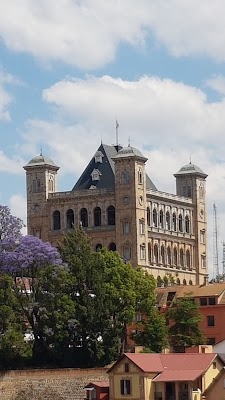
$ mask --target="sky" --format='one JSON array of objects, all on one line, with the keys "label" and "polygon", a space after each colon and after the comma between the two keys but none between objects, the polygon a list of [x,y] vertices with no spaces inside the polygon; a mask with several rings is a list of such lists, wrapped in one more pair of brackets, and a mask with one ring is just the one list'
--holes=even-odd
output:
[{"label": "sky", "polygon": [[13,214],[26,221],[25,173],[22,167],[33,157],[42,152],[60,166],[59,177],[59,191],[71,190],[80,174],[102,141],[107,144],[116,144],[115,121],[119,121],[119,143],[126,146],[130,140],[131,145],[141,150],[148,159],[147,172],[159,190],[175,194],[175,173],[190,160],[208,174],[207,189],[209,272],[213,276],[213,204],[216,204],[217,211],[219,267],[222,273],[222,243],[225,239],[225,48],[224,0],[128,0],[13,0],[0,2],[0,179],[0,203],[9,206]]}]

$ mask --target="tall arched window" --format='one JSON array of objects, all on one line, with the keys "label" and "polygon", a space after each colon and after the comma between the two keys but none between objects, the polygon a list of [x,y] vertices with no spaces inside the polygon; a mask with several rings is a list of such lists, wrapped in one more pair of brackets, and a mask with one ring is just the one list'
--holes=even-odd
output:
[{"label": "tall arched window", "polygon": [[107,209],[107,215],[108,225],[115,225],[115,207],[111,205],[111,207],[110,205]]},{"label": "tall arched window", "polygon": [[176,231],[177,231],[177,220],[176,215],[174,212],[172,217],[173,223],[173,230]]},{"label": "tall arched window", "polygon": [[102,248],[102,244],[100,243],[99,242],[96,246],[96,251],[100,251]]},{"label": "tall arched window", "polygon": [[53,230],[60,230],[61,228],[61,222],[60,213],[57,209],[55,212],[54,210],[53,217]]},{"label": "tall arched window", "polygon": [[180,280],[181,279],[177,278],[176,283],[178,285],[180,285]]},{"label": "tall arched window", "polygon": [[108,247],[109,250],[112,251],[116,251],[116,244],[113,242],[111,242]]},{"label": "tall arched window", "polygon": [[160,210],[159,217],[159,224],[160,228],[163,228],[164,226],[164,219],[163,210]]},{"label": "tall arched window", "polygon": [[191,265],[191,261],[190,252],[188,249],[186,252],[186,264],[188,269],[190,269]]},{"label": "tall arched window", "polygon": [[184,253],[182,247],[180,250],[180,263],[181,267],[184,267]]},{"label": "tall arched window", "polygon": [[147,207],[147,224],[149,227],[151,222],[150,217],[150,209],[151,208]]},{"label": "tall arched window", "polygon": [[159,261],[158,246],[156,243],[154,246],[154,261],[157,265]]},{"label": "tall arched window", "polygon": [[154,207],[153,212],[153,227],[157,227],[157,211]]},{"label": "tall arched window", "polygon": [[171,265],[171,251],[170,247],[167,247],[167,262],[170,267]]},{"label": "tall arched window", "polygon": [[193,285],[193,284],[192,280],[189,280],[189,285]]},{"label": "tall arched window", "polygon": [[166,229],[169,230],[170,230],[170,214],[168,210],[166,213]]},{"label": "tall arched window", "polygon": [[143,183],[143,174],[141,169],[139,169],[138,174],[138,183],[141,184]]},{"label": "tall arched window", "polygon": [[67,229],[72,229],[74,225],[74,211],[71,209],[69,209],[66,214],[67,225]]},{"label": "tall arched window", "polygon": [[152,252],[151,245],[152,244],[148,243],[148,260],[150,264],[152,261]]},{"label": "tall arched window", "polygon": [[161,247],[161,261],[164,266],[166,264],[165,259],[165,249],[163,245]]},{"label": "tall arched window", "polygon": [[80,220],[82,227],[88,227],[88,213],[86,208],[82,208],[80,212]]},{"label": "tall arched window", "polygon": [[94,226],[101,226],[101,209],[100,207],[96,207],[94,210]]},{"label": "tall arched window", "polygon": [[179,232],[183,232],[183,218],[181,214],[179,214]]},{"label": "tall arched window", "polygon": [[183,285],[187,285],[186,279],[183,279]]},{"label": "tall arched window", "polygon": [[190,233],[190,222],[189,217],[190,216],[186,215],[185,220],[185,231],[186,233]]},{"label": "tall arched window", "polygon": [[175,247],[173,251],[173,261],[175,266],[177,266],[177,248]]}]

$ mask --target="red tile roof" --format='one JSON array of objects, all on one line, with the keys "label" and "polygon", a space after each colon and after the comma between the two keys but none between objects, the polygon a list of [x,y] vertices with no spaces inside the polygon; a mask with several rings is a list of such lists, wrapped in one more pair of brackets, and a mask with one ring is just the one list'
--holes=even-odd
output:
[{"label": "red tile roof", "polygon": [[94,387],[107,387],[105,388],[109,387],[109,381],[98,381],[94,382],[90,382],[87,386],[86,384],[85,388],[88,388],[93,386]]},{"label": "red tile roof", "polygon": [[[167,354],[145,353],[141,353],[137,354],[133,353],[125,353],[123,357],[127,357],[131,361],[139,368],[144,372],[155,373],[159,373],[154,379],[154,381],[193,381],[207,370],[210,365],[217,356],[217,354],[213,353],[173,353]],[[109,371],[113,369],[116,364],[120,362],[119,359],[110,369]]]}]

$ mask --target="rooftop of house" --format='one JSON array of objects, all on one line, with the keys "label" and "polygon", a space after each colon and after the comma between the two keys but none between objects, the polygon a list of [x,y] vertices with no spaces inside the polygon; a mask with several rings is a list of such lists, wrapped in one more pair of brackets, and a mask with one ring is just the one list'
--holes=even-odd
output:
[{"label": "rooftop of house", "polygon": [[[154,373],[158,374],[154,377],[153,381],[157,382],[180,381],[193,381],[195,380],[204,373],[205,373],[214,360],[217,358],[217,354],[213,353],[172,353],[168,354],[144,353],[126,353],[121,357],[123,358],[125,357],[133,363],[142,371],[146,373]],[[114,369],[114,367],[122,360],[120,359],[110,368],[108,372]]]}]

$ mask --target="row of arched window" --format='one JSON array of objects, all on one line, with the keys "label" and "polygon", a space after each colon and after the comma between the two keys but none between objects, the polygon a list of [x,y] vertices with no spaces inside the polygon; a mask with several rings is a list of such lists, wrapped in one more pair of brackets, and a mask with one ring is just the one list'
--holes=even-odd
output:
[{"label": "row of arched window", "polygon": [[[82,208],[79,213],[79,219],[80,223],[83,227],[87,227],[90,226],[89,216],[88,211],[86,208]],[[93,222],[95,227],[103,225],[102,224],[102,211],[100,207],[95,207],[93,211]],[[53,213],[53,230],[60,230],[61,228],[61,214],[59,210],[55,210]],[[107,211],[107,225],[115,225],[115,207],[111,205],[107,208],[106,213]],[[72,209],[68,209],[66,213],[66,227],[67,229],[71,229],[74,225],[75,220],[74,216],[74,212]]]},{"label": "row of arched window", "polygon": [[[116,251],[116,244],[113,242],[111,242],[108,246],[108,250],[112,251]],[[103,246],[101,245],[103,244],[99,243],[95,246],[95,250],[97,251],[101,250]]]},{"label": "row of arched window", "polygon": [[156,208],[154,208],[151,216],[151,212],[149,207],[147,207],[147,225],[149,226],[158,227],[163,229],[177,231],[181,232],[190,233],[190,219],[188,215],[187,216],[186,214],[185,219],[182,214],[176,215],[177,214],[173,212],[172,217],[169,211],[167,211],[165,215],[162,209],[161,211],[160,209],[159,214]]},{"label": "row of arched window", "polygon": [[[168,286],[168,282],[164,279],[163,279],[159,276],[158,275],[156,280],[157,282],[157,286],[160,287],[164,286]],[[181,281],[178,277],[174,283],[178,285],[182,284],[181,283]],[[183,278],[182,285],[187,285],[187,281],[188,280],[184,279]],[[192,280],[189,280],[188,284],[190,285],[194,285],[193,284]]]},{"label": "row of arched window", "polygon": [[159,248],[158,244],[154,244],[153,249],[150,243],[148,243],[148,256],[149,260],[148,260],[150,264],[160,264],[178,267],[191,269],[191,254],[189,249],[187,249],[185,253],[182,247],[178,252],[177,247],[173,247],[172,251],[169,245],[166,249],[164,245],[163,245]]}]

